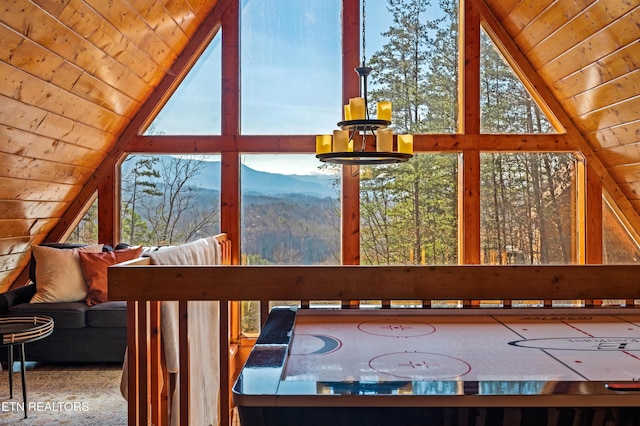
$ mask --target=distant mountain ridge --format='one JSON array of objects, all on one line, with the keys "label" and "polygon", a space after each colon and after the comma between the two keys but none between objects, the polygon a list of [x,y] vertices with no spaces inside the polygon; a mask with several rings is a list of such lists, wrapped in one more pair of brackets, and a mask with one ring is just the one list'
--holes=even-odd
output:
[{"label": "distant mountain ridge", "polygon": [[[323,198],[337,198],[337,193],[333,185],[335,177],[328,175],[289,175],[257,171],[245,165],[241,165],[241,183],[244,193],[249,194],[279,195],[284,194],[300,194]],[[220,161],[203,161],[204,167],[200,173],[193,181],[194,186],[210,190],[221,191]],[[129,172],[134,164],[133,161],[123,163],[123,174]]]}]

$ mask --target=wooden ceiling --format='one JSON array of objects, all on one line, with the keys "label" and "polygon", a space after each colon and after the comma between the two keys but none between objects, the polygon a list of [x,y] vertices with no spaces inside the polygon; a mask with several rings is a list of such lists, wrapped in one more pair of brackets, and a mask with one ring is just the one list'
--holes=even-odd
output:
[{"label": "wooden ceiling", "polygon": [[[210,25],[211,16],[220,16],[229,1],[198,0],[5,0],[0,16],[0,290],[6,288],[27,265],[30,244],[45,241],[69,208],[74,208],[101,164],[120,154],[112,151],[139,112],[166,76],[174,73],[173,69],[203,23]],[[578,146],[600,164],[599,172],[607,190],[619,191],[636,215],[640,208],[640,10],[637,0],[538,0],[531,2],[516,0],[472,0],[488,12],[483,15],[493,29],[488,32],[506,35],[523,69],[530,69],[562,108],[569,126],[574,128],[583,144]]]},{"label": "wooden ceiling", "polygon": [[540,0],[525,2],[514,0],[488,0],[487,4],[541,79],[560,103],[566,113],[636,209],[640,210],[640,7],[636,0],[580,0],[562,1]]}]

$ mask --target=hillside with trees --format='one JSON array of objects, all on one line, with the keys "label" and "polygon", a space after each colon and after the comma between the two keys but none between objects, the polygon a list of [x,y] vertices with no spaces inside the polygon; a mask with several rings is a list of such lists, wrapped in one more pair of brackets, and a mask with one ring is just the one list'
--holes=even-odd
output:
[{"label": "hillside with trees", "polygon": [[[336,264],[339,260],[339,222],[337,197],[331,178],[324,176],[307,176],[303,178],[255,171],[243,165],[242,230],[242,244],[243,262],[250,264]],[[220,193],[219,162],[168,156],[137,156],[128,157],[123,167],[122,190],[122,240],[133,244],[156,245],[175,245],[220,232],[219,213]]]}]

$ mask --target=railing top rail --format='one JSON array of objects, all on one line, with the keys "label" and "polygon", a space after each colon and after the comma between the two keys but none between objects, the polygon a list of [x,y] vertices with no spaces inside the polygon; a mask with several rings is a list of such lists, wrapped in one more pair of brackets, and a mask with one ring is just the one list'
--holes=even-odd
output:
[{"label": "railing top rail", "polygon": [[109,267],[109,293],[111,298],[118,300],[311,300],[408,299],[626,299],[640,298],[640,265],[582,265],[504,266],[468,265],[454,266],[163,266],[127,264]]}]

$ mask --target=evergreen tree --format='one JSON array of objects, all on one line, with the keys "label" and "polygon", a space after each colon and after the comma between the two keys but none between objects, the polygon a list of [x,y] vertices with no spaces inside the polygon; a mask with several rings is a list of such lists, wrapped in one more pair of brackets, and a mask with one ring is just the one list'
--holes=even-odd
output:
[{"label": "evergreen tree", "polygon": [[[499,154],[487,153],[482,155],[481,178],[481,229],[482,255],[484,263],[567,263],[571,261],[571,193],[575,157],[567,154]],[[361,174],[361,257],[363,263],[455,263],[457,259],[457,168],[455,156],[426,154],[416,156],[405,165],[366,167]],[[371,100],[389,99],[393,102],[395,133],[455,133],[457,126],[458,5],[456,1],[444,0],[439,3],[443,14],[425,15],[430,3],[423,0],[388,0],[388,10],[393,16],[391,27],[383,35],[388,38],[383,48],[371,58],[374,88]],[[552,127],[484,32],[481,43],[481,103],[482,131],[493,133],[538,133],[551,131]]]},{"label": "evergreen tree", "polygon": [[[569,154],[542,154],[530,153],[524,154],[488,153],[483,155],[481,174],[481,226],[482,252],[485,263],[505,264],[522,263],[530,264],[571,263],[571,217],[573,170],[576,158]],[[487,133],[545,133],[553,130],[551,125],[486,34],[482,31],[481,44],[481,129]]]},{"label": "evergreen tree", "polygon": [[456,177],[457,155],[435,155],[416,155],[410,162],[392,166],[380,166],[367,168],[362,174],[361,183],[361,258],[363,264],[455,264],[457,260],[457,181]]},{"label": "evergreen tree", "polygon": [[[453,155],[428,155],[415,155],[410,162],[401,165],[366,167],[361,174],[361,263],[374,264],[457,263],[457,157]],[[393,107],[393,124],[395,133],[454,132],[456,127],[457,59],[456,45],[457,33],[457,4],[445,0],[441,6],[445,13],[436,17],[429,13],[430,2],[425,0],[388,0],[388,11],[392,14],[393,22],[389,30],[382,34],[388,39],[383,48],[371,58],[373,89],[371,93],[373,100],[391,100]]]},{"label": "evergreen tree", "polygon": [[155,168],[159,160],[159,157],[146,157],[130,156],[124,161],[133,161],[135,158],[135,165],[129,174],[123,180],[123,192],[129,195],[122,205],[123,211],[122,237],[127,238],[131,244],[135,244],[139,242],[146,242],[145,233],[146,229],[146,225],[136,210],[136,205],[142,198],[147,197],[159,196],[163,193],[158,189],[160,174]]}]

